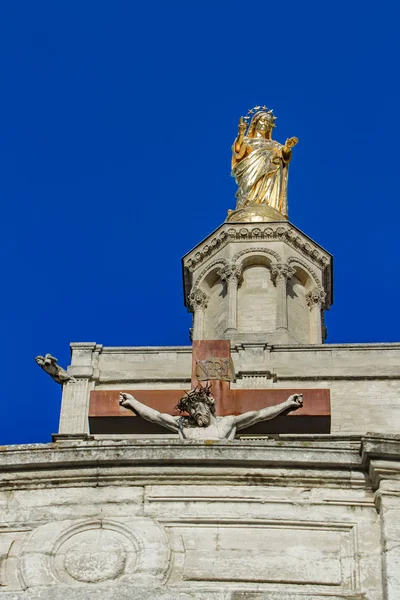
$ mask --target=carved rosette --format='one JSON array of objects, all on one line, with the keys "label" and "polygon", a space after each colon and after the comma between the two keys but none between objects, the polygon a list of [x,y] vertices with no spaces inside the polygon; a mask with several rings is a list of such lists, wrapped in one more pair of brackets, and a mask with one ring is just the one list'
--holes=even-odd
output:
[{"label": "carved rosette", "polygon": [[189,301],[190,305],[195,312],[199,310],[205,311],[207,307],[208,303],[208,297],[205,293],[198,289],[194,289],[189,296]]},{"label": "carved rosette", "polygon": [[287,264],[275,264],[271,266],[271,276],[274,283],[276,285],[279,283],[284,283],[295,274],[295,269]]},{"label": "carved rosette", "polygon": [[326,296],[326,294],[323,290],[316,288],[314,288],[314,289],[307,293],[306,298],[307,303],[310,309],[316,308],[321,309],[323,304],[324,304]]},{"label": "carved rosette", "polygon": [[228,265],[224,267],[219,271],[219,276],[222,281],[226,281],[228,285],[233,284],[238,285],[242,279],[243,269],[241,265]]}]

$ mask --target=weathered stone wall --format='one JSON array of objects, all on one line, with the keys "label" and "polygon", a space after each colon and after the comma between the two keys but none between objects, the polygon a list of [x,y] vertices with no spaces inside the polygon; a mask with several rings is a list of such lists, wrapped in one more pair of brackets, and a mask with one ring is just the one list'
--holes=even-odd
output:
[{"label": "weathered stone wall", "polygon": [[[260,389],[283,388],[329,388],[331,392],[332,433],[345,433],[364,434],[372,430],[388,433],[397,433],[400,429],[400,344],[361,344],[285,346],[270,346],[256,341],[245,344],[232,344],[232,354],[237,380],[231,387]],[[59,433],[80,433],[88,431],[87,419],[90,389],[189,389],[191,384],[191,347],[108,348],[93,344],[72,344],[72,365],[69,370],[78,380],[78,384],[67,384],[64,389]]]},{"label": "weathered stone wall", "polygon": [[90,600],[99,599],[236,600],[397,600],[400,592],[397,570],[399,539],[398,517],[400,437],[352,439],[329,437],[311,437],[300,440],[288,435],[276,440],[253,442],[184,443],[175,441],[68,441],[55,444],[5,447],[0,454],[0,588],[5,600]]}]

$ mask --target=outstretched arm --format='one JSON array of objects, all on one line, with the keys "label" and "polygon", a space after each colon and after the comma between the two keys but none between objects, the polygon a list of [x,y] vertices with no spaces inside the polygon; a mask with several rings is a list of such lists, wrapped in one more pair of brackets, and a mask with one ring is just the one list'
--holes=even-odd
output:
[{"label": "outstretched arm", "polygon": [[296,410],[302,406],[302,394],[296,394],[291,396],[285,401],[279,404],[256,411],[248,412],[238,416],[234,417],[236,426],[238,430],[249,427],[259,422],[272,419],[285,412],[289,412],[293,410]]},{"label": "outstretched arm", "polygon": [[144,419],[167,428],[175,432],[178,432],[178,425],[174,417],[166,413],[162,413],[143,404],[137,400],[132,395],[125,393],[120,393],[120,399],[119,404],[124,407],[131,410],[136,414],[140,416]]},{"label": "outstretched arm", "polygon": [[298,142],[299,141],[297,137],[291,137],[286,140],[285,144],[282,148],[282,156],[283,160],[287,165],[290,161],[292,156],[292,150],[291,150]]}]

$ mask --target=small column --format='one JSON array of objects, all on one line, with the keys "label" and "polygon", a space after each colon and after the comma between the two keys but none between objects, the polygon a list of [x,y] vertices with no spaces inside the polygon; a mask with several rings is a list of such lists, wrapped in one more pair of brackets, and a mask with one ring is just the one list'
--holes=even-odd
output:
[{"label": "small column", "polygon": [[310,343],[315,344],[322,344],[322,306],[325,300],[326,296],[324,291],[318,288],[315,288],[306,295],[306,300],[308,305],[310,309]]},{"label": "small column", "polygon": [[228,300],[228,309],[227,330],[237,330],[237,295],[238,285],[242,277],[243,269],[241,265],[232,265],[226,266],[219,272],[220,279],[227,282]]},{"label": "small column", "polygon": [[191,291],[189,296],[189,300],[190,304],[193,309],[194,313],[194,318],[192,338],[194,340],[200,340],[204,339],[204,321],[205,311],[207,307],[208,303],[208,297],[205,293],[198,289]]},{"label": "small column", "polygon": [[287,299],[287,280],[294,275],[295,269],[286,264],[275,264],[271,266],[271,276],[273,281],[276,286],[277,290],[276,315],[276,329],[288,329]]}]

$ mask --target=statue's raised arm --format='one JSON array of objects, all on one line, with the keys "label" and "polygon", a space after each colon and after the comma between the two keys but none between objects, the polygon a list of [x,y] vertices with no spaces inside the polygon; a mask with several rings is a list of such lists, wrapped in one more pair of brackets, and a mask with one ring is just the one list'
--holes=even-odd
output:
[{"label": "statue's raised arm", "polygon": [[263,421],[272,419],[284,413],[286,414],[303,406],[302,394],[295,394],[290,396],[287,400],[279,404],[256,411],[247,412],[235,417],[234,416],[236,429],[239,430],[247,428],[255,424]]},{"label": "statue's raised arm", "polygon": [[127,393],[120,393],[120,397],[119,404],[125,408],[129,409],[146,420],[164,427],[178,433],[178,424],[176,419],[171,415],[164,413],[162,413],[143,404],[136,399],[131,395]]}]

